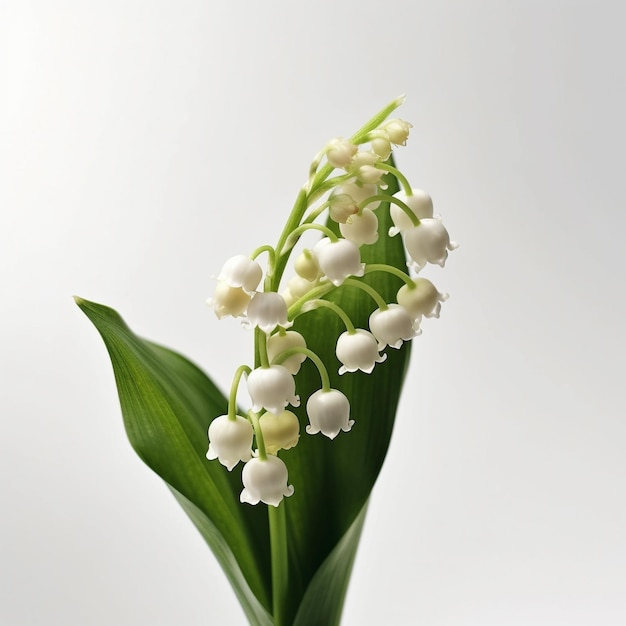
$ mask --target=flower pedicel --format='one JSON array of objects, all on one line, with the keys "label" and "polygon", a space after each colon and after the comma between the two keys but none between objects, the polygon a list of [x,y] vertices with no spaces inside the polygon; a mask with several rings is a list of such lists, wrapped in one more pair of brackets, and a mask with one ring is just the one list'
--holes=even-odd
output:
[{"label": "flower pedicel", "polygon": [[[429,263],[443,267],[449,252],[457,247],[438,217],[433,217],[433,201],[427,193],[411,186],[405,176],[388,161],[392,145],[405,146],[412,125],[401,119],[383,119],[404,101],[398,98],[357,135],[358,141],[341,138],[331,139],[310,165],[309,176],[276,247],[263,245],[248,255],[238,254],[227,260],[218,276],[214,296],[208,301],[219,319],[230,316],[243,318],[242,325],[255,329],[256,366],[241,365],[236,371],[231,388],[228,413],[213,420],[208,429],[209,447],[206,458],[219,460],[230,472],[239,462],[243,462],[241,502],[254,505],[260,502],[276,507],[295,491],[288,481],[288,467],[278,453],[296,447],[301,433],[297,416],[285,407],[301,405],[294,378],[304,361],[310,358],[320,374],[321,387],[304,400],[309,423],[305,430],[310,437],[320,434],[331,440],[348,435],[357,420],[350,413],[350,401],[340,389],[331,389],[327,367],[338,367],[339,374],[369,373],[387,359],[386,348],[396,349],[419,334],[421,317],[438,317],[442,302],[447,298],[428,280],[415,275]],[[307,345],[307,337],[289,329],[297,317],[317,308],[328,308],[340,318],[347,329],[335,339],[336,363],[324,363]],[[407,273],[385,263],[385,258],[363,264],[360,250],[382,237],[401,235],[408,256]],[[336,289],[361,289],[372,297],[368,329],[357,328],[342,307],[324,297]],[[387,302],[361,277],[379,271],[391,273],[404,280],[394,302]],[[307,230],[319,230],[323,237],[309,250],[303,250],[294,260],[295,277],[281,284],[286,264],[298,240]],[[237,413],[236,400],[241,377],[245,376],[252,409],[243,415]],[[385,195],[384,174],[392,173],[403,187],[395,196]],[[394,226],[386,233],[379,233],[377,211],[389,210]],[[340,235],[316,221],[323,216],[338,224]],[[265,252],[268,256],[265,273],[256,258]]]}]

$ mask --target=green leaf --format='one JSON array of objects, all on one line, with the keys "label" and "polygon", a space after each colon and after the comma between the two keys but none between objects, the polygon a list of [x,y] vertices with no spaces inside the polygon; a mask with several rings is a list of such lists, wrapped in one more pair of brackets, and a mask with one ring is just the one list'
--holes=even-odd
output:
[{"label": "green leaf", "polygon": [[[301,624],[304,617],[298,610],[314,580],[316,586],[329,588],[336,584],[333,572],[324,564],[362,514],[387,452],[401,390],[410,354],[410,342],[398,350],[387,348],[387,361],[377,365],[371,374],[357,372],[338,376],[339,364],[335,354],[336,339],[345,329],[337,316],[326,309],[318,309],[298,317],[294,328],[305,336],[308,345],[328,367],[332,386],[346,394],[351,404],[351,417],[356,422],[349,433],[341,433],[332,441],[320,435],[310,436],[303,434],[297,446],[281,455],[289,469],[290,482],[295,488],[295,495],[285,500],[288,531],[290,606],[286,614],[292,618],[297,614]],[[391,238],[386,235],[391,222],[387,205],[381,205],[376,211],[379,221],[379,239],[375,244],[361,247],[362,260],[366,262],[383,262],[406,270],[406,258],[400,237]],[[357,327],[368,328],[368,316],[376,306],[370,297],[361,290],[343,285],[327,297],[346,311]],[[294,410],[300,417],[302,430],[308,422],[305,407],[307,398],[321,386],[316,368],[307,359],[296,379],[297,390],[303,401],[301,407]],[[364,281],[375,287],[387,302],[394,302],[402,281],[393,275],[377,272],[365,276]],[[388,175],[388,195],[399,189],[395,178]],[[338,623],[339,615],[328,614],[323,623]],[[339,613],[342,605],[340,601],[334,605]]]},{"label": "green leaf", "polygon": [[108,307],[76,298],[77,303],[101,334],[112,361],[126,430],[130,441],[137,453],[168,485],[212,549],[230,581],[251,624],[265,626],[273,624],[270,613],[268,526],[266,511],[259,507],[242,506],[237,498],[241,490],[240,469],[229,473],[221,464],[205,459],[208,423],[215,417],[226,412],[227,401],[211,381],[194,365],[180,355],[135,336],[117,313]]},{"label": "green leaf", "polygon": [[309,626],[315,624],[323,624],[329,626],[334,626],[339,624],[345,596],[361,533],[364,524],[367,507],[364,507],[349,529],[322,564],[309,584],[294,621],[294,626]]}]

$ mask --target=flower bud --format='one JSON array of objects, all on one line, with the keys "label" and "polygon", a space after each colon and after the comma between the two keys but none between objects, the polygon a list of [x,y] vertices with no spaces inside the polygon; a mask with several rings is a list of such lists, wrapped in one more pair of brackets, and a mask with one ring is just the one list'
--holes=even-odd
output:
[{"label": "flower bud", "polygon": [[350,142],[350,141],[343,138],[334,138],[328,142],[325,150],[328,163],[335,168],[346,168],[350,163],[353,157],[358,150],[358,147]]},{"label": "flower bud", "polygon": [[378,238],[378,220],[374,212],[365,207],[360,214],[356,214],[349,217],[345,224],[341,223],[339,226],[341,233],[345,238],[351,241],[358,246],[375,243]]},{"label": "flower bud", "polygon": [[444,294],[440,293],[432,282],[424,278],[415,278],[413,281],[415,287],[411,288],[406,284],[401,287],[397,294],[397,300],[398,304],[407,310],[414,319],[419,320],[422,316],[439,318],[441,303],[448,298],[448,294]]},{"label": "flower bud", "polygon": [[[303,336],[299,333],[295,331],[288,331],[283,334],[277,333],[269,337],[267,341],[267,346],[268,360],[272,361],[283,352],[291,348],[299,347],[306,348],[306,342]],[[294,376],[299,372],[302,362],[307,358],[304,354],[297,353],[287,358],[280,364],[285,368]]]},{"label": "flower bud", "polygon": [[297,257],[294,263],[294,267],[297,274],[301,277],[312,282],[316,280],[321,274],[319,266],[313,254],[308,249],[304,249]]},{"label": "flower bud", "polygon": [[364,276],[365,264],[361,263],[359,248],[353,243],[347,239],[343,239],[333,242],[328,238],[323,238],[314,247],[313,252],[322,271],[326,278],[336,286],[341,285],[346,278],[350,276],[355,276],[359,277]]},{"label": "flower bud", "polygon": [[261,501],[269,505],[278,506],[284,497],[291,496],[294,492],[293,486],[287,484],[288,478],[287,468],[283,461],[276,456],[268,455],[266,459],[254,458],[246,463],[242,472],[242,480],[244,487],[240,495],[240,501],[254,505]]},{"label": "flower bud", "polygon": [[378,349],[377,342],[373,334],[363,329],[357,329],[352,334],[348,331],[344,332],[338,339],[336,347],[336,356],[342,364],[339,370],[339,374],[341,375],[347,372],[353,372],[360,370],[366,373],[371,373],[376,363],[382,362],[387,358],[386,354],[379,354]]},{"label": "flower bud", "polygon": [[396,145],[406,145],[406,144],[412,124],[400,119],[392,119],[383,124],[381,127],[387,134],[391,142]]},{"label": "flower bud", "polygon": [[[407,196],[403,193],[398,193],[394,195],[406,204],[420,220],[433,217],[433,205],[432,198],[424,191],[417,189],[412,189],[412,196]],[[389,236],[394,236],[399,233],[404,233],[415,226],[405,211],[395,204],[390,204],[390,216],[395,225],[389,229]]]},{"label": "flower bud", "polygon": [[421,333],[419,327],[406,309],[398,304],[389,304],[387,309],[382,311],[378,309],[371,314],[369,320],[369,326],[372,333],[378,341],[378,349],[382,350],[388,345],[396,349],[400,348],[403,342],[411,339]]},{"label": "flower bud", "polygon": [[278,414],[267,412],[261,416],[259,422],[261,429],[266,452],[269,454],[275,455],[280,449],[288,450],[296,445],[299,439],[299,431],[300,425],[297,417],[293,412],[285,410]]},{"label": "flower bud", "polygon": [[405,232],[404,239],[405,245],[408,253],[411,258],[413,267],[418,271],[422,268],[429,262],[444,267],[449,252],[459,246],[455,242],[451,242],[447,230],[438,219],[428,218],[423,218],[418,226],[410,229]]},{"label": "flower bud", "polygon": [[268,334],[278,326],[285,328],[291,327],[292,323],[288,321],[288,314],[287,305],[284,298],[280,294],[273,292],[257,292],[252,298],[247,309],[247,323],[243,324],[250,328],[258,327]]},{"label": "flower bud", "polygon": [[213,298],[207,299],[207,304],[213,308],[216,315],[219,319],[229,315],[235,317],[243,315],[252,297],[240,287],[231,287],[223,281],[218,280]]},{"label": "flower bud", "polygon": [[392,151],[391,144],[386,133],[382,135],[375,137],[370,141],[371,145],[372,151],[380,157],[382,161],[386,161],[389,157]]},{"label": "flower bud", "polygon": [[248,420],[240,416],[236,416],[234,420],[230,419],[226,414],[216,418],[210,423],[208,431],[209,447],[206,456],[208,460],[218,459],[230,472],[239,461],[248,461],[251,457],[251,453],[253,437],[253,428]]},{"label": "flower bud", "polygon": [[307,402],[306,408],[310,423],[306,428],[307,433],[312,435],[319,432],[333,440],[340,431],[348,432],[354,424],[354,420],[349,420],[350,410],[350,405],[346,396],[340,391],[333,389],[326,391],[322,389],[317,391],[310,396]]},{"label": "flower bud", "polygon": [[359,212],[359,208],[358,205],[350,195],[343,193],[333,193],[329,198],[329,215],[332,220],[338,223],[345,223],[349,217]]},{"label": "flower bud", "polygon": [[261,367],[254,370],[247,376],[247,387],[252,403],[252,410],[258,412],[263,408],[267,411],[274,413],[281,413],[288,404],[298,407],[300,403],[299,397],[295,393],[295,382],[293,377],[287,369],[281,365],[271,365],[267,367]]},{"label": "flower bud", "polygon": [[317,285],[317,281],[312,282],[297,275],[291,277],[288,283],[287,288],[292,297],[297,300],[308,293]]},{"label": "flower bud", "polygon": [[376,154],[370,151],[359,151],[353,158],[348,171],[355,176],[360,183],[365,184],[376,184],[385,172],[375,167],[376,163],[380,161],[380,157]]},{"label": "flower bud", "polygon": [[232,287],[241,287],[246,293],[250,294],[254,293],[260,282],[263,274],[261,266],[254,260],[244,255],[237,255],[227,260],[222,269],[218,279],[223,281],[228,285]]}]

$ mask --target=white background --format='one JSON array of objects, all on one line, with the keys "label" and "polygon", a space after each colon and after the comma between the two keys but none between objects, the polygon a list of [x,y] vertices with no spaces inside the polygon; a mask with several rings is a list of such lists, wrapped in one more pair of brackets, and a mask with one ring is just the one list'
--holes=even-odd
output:
[{"label": "white background", "polygon": [[219,323],[203,302],[225,257],[274,242],[312,157],[330,136],[348,135],[394,96],[408,94],[400,115],[414,124],[411,139],[396,158],[415,186],[429,190],[454,239],[461,243],[444,270],[430,269],[428,276],[451,295],[439,321],[428,320],[415,344],[410,374],[386,465],[375,490],[345,609],[344,624],[421,624],[429,626],[614,626],[626,624],[625,384],[624,147],[626,142],[623,17],[619,2],[471,1],[168,2],[0,1],[1,411],[0,623],[10,626],[242,624],[244,615],[210,551],[157,477],[141,464],[126,441],[107,354],[96,332],[70,299],[74,293],[118,308],[135,331],[192,357],[225,388],[236,365],[249,359],[250,338],[232,319]]}]

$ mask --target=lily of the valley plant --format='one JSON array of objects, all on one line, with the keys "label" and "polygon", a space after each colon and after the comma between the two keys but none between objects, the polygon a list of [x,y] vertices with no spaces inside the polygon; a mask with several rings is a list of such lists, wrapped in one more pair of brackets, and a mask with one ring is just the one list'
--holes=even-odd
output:
[{"label": "lily of the valley plant", "polygon": [[[202,534],[225,571],[251,625],[338,625],[369,497],[387,451],[412,339],[420,334],[423,318],[437,318],[446,296],[420,272],[429,264],[444,266],[449,251],[455,248],[428,194],[414,187],[393,163],[392,148],[405,145],[412,125],[400,119],[388,119],[404,99],[398,98],[376,115],[351,137],[331,139],[315,158],[275,246],[264,244],[251,251],[235,249],[216,276],[209,304],[218,318],[238,317],[251,335],[253,349],[233,374],[231,389],[226,398],[205,374],[181,355],[135,336],[113,309],[77,298],[78,304],[101,333],[112,360],[127,434],[138,455],[162,478]],[[201,602],[211,612],[210,589]],[[237,398],[247,397],[247,408],[237,405]]]}]

